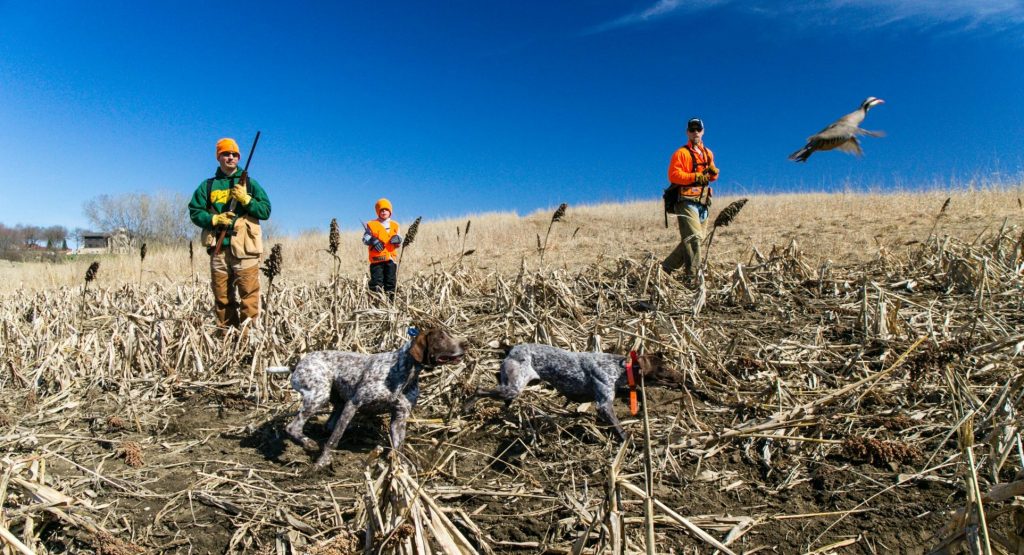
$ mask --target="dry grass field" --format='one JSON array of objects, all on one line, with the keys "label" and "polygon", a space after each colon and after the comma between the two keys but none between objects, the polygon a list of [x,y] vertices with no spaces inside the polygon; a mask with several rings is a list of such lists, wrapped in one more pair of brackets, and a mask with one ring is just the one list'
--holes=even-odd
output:
[{"label": "dry grass field", "polygon": [[[715,241],[713,263],[726,268],[749,260],[754,248],[765,250],[794,241],[813,266],[827,259],[838,265],[869,261],[881,252],[905,253],[909,242],[925,240],[935,223],[935,216],[949,194],[942,192],[923,193],[875,194],[795,194],[752,197],[735,225],[721,229]],[[403,275],[452,268],[463,250],[476,250],[462,261],[462,267],[506,274],[517,272],[524,258],[529,270],[538,267],[537,236],[544,236],[554,207],[522,217],[509,213],[488,213],[460,219],[422,222],[420,239],[403,260]],[[639,259],[652,255],[662,260],[679,239],[674,221],[666,230],[659,202],[569,207],[565,220],[553,229],[546,258],[548,267],[570,269],[623,256]],[[934,231],[970,242],[983,232],[996,232],[1006,218],[1010,225],[1021,225],[1024,186],[963,192],[952,196],[951,206]],[[287,271],[281,280],[293,283],[311,283],[330,279],[332,262],[327,250],[327,221],[321,232],[269,240],[282,243]],[[68,264],[40,264],[16,265],[0,260],[0,291],[13,292],[79,285],[91,259]],[[209,275],[204,254],[196,249],[194,263],[190,263],[186,244],[170,250],[150,250],[143,271],[144,281],[171,284]],[[138,282],[140,264],[137,256],[104,258],[97,283],[103,288]],[[360,279],[366,274],[365,251],[358,238],[362,232],[343,233],[339,255],[343,262],[341,273],[345,278]],[[730,202],[736,197],[716,198],[710,219]],[[468,221],[472,222],[468,238],[461,237]],[[407,227],[412,217],[400,221]]]},{"label": "dry grass field", "polygon": [[[96,280],[83,287],[88,259],[55,265],[0,265],[0,446],[2,453],[0,544],[7,553],[645,553],[877,553],[1024,553],[1024,455],[1020,435],[1024,401],[1023,188],[957,193],[753,196],[731,224],[716,231],[705,282],[692,291],[657,267],[678,239],[653,202],[574,207],[551,230],[543,261],[536,245],[550,226],[551,210],[524,216],[490,214],[423,224],[404,258],[394,304],[367,296],[365,253],[355,232],[343,233],[339,275],[334,276],[326,231],[282,240],[283,271],[265,291],[265,313],[247,335],[214,330],[204,254],[190,262],[187,246],[151,252],[141,266],[137,256],[102,257]],[[311,456],[283,438],[282,429],[298,407],[286,379],[265,374],[266,366],[292,364],[311,350],[340,349],[374,352],[401,346],[410,324],[446,326],[470,339],[472,351],[463,363],[425,372],[421,397],[401,456],[375,448],[387,442],[386,418],[358,416],[344,437],[329,471],[311,472]],[[645,384],[643,410],[635,418],[621,401],[615,408],[632,437],[621,444],[587,404],[567,403],[545,386],[533,386],[509,407],[485,400],[465,411],[462,404],[476,387],[491,387],[505,347],[530,340],[582,350],[661,352],[685,378],[684,384]],[[324,442],[326,414],[305,427],[310,437]],[[710,220],[732,199],[717,199]]]}]

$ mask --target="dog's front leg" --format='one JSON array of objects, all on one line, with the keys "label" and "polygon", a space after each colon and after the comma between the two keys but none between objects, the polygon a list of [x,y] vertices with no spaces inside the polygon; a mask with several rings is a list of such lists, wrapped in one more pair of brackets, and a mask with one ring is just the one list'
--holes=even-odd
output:
[{"label": "dog's front leg", "polygon": [[621,425],[614,411],[613,403],[609,400],[608,402],[599,404],[597,408],[598,413],[611,423],[621,440],[624,441],[629,437]]},{"label": "dog's front leg", "polygon": [[358,407],[353,401],[347,401],[329,438],[325,444],[322,452],[315,465],[318,468],[323,468],[330,464],[332,452],[337,446],[344,432],[354,416]]},{"label": "dog's front leg", "polygon": [[411,407],[406,403],[398,403],[391,412],[390,435],[393,450],[397,452],[403,444],[406,432],[406,422],[411,412]]}]

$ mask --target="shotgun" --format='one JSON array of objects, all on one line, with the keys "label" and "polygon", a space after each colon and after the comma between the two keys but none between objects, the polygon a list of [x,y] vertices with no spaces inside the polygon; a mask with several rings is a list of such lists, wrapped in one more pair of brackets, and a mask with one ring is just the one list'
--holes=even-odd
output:
[{"label": "shotgun", "polygon": [[[252,158],[261,133],[259,130],[256,135],[246,162],[242,172],[240,176],[238,184],[248,188],[248,168]],[[228,226],[224,226],[218,235],[214,252],[215,256],[219,255],[221,250],[222,244],[228,230]],[[233,197],[228,204],[227,212],[233,212],[236,208],[236,201]]]}]

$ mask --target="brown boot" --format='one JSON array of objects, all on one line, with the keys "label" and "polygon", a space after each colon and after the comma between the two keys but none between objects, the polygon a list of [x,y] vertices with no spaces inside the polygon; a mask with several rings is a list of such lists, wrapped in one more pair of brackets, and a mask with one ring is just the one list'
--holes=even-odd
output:
[{"label": "brown boot", "polygon": [[241,270],[236,273],[236,282],[240,299],[241,317],[248,319],[254,319],[259,315],[260,309],[260,290],[259,269],[258,265],[253,267]]},{"label": "brown boot", "polygon": [[211,275],[211,288],[214,294],[216,319],[219,327],[234,326],[238,326],[238,320],[237,303],[234,292],[233,287],[230,287],[230,279],[228,273],[213,272]]}]

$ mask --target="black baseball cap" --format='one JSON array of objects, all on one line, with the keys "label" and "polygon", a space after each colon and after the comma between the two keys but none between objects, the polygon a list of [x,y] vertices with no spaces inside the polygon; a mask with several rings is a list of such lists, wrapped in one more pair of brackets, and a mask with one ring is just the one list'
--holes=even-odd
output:
[{"label": "black baseball cap", "polygon": [[694,130],[704,130],[704,126],[703,121],[699,118],[694,117],[690,119],[687,123],[687,131]]}]

